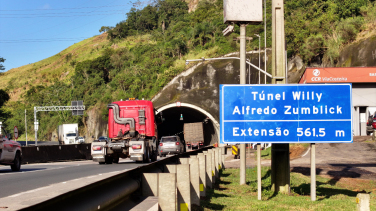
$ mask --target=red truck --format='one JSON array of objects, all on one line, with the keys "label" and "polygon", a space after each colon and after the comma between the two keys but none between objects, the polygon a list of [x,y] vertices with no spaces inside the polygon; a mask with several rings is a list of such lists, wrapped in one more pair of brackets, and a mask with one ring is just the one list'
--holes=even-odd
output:
[{"label": "red truck", "polygon": [[156,161],[157,159],[158,134],[156,125],[155,110],[152,102],[144,100],[129,100],[125,101],[120,101],[111,103],[107,106],[109,110],[108,123],[108,132],[109,136],[108,140],[101,142],[102,141],[92,142],[91,153],[94,162],[99,162],[99,164],[105,164],[118,163],[120,158],[125,158],[129,157],[132,160],[145,162]]}]

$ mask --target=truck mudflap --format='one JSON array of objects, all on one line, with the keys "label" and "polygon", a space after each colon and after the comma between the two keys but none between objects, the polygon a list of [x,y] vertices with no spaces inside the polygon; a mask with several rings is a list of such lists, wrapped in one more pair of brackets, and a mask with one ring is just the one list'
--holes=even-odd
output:
[{"label": "truck mudflap", "polygon": [[146,149],[147,146],[144,144],[147,142],[143,141],[130,141],[129,144],[129,151],[130,159],[136,161],[143,161],[145,160],[144,156]]},{"label": "truck mudflap", "polygon": [[106,148],[106,143],[104,142],[92,142],[91,147],[91,152],[92,158],[94,162],[104,163],[105,162]]}]

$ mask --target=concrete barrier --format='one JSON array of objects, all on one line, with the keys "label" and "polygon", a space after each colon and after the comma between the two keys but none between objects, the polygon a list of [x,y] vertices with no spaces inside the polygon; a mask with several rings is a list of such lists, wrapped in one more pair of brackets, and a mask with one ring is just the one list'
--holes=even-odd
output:
[{"label": "concrete barrier", "polygon": [[213,186],[213,179],[212,174],[213,176],[212,163],[212,153],[207,152],[209,151],[204,151],[204,154],[206,158],[206,187],[208,188],[212,188]]},{"label": "concrete barrier", "polygon": [[215,162],[215,151],[214,149],[210,149],[209,148],[208,153],[211,154],[211,162],[212,176],[212,180],[211,180],[214,185],[216,182],[216,174],[217,174]]},{"label": "concrete barrier", "polygon": [[184,211],[191,210],[191,199],[190,170],[190,165],[188,164],[179,164],[181,165],[176,165],[177,169],[176,177],[177,179],[177,194],[178,210],[180,211]]},{"label": "concrete barrier", "polygon": [[205,197],[206,195],[206,162],[206,158],[205,154],[201,153],[200,152],[197,156],[199,160],[199,164],[200,178],[200,197]]},{"label": "concrete barrier", "polygon": [[358,193],[356,198],[357,206],[357,211],[370,211],[370,195],[368,194],[362,193]]},{"label": "concrete barrier", "polygon": [[199,166],[199,162],[198,158],[194,157],[193,158],[189,158],[190,170],[190,174],[191,192],[191,200],[192,204],[194,204],[198,206],[200,206],[200,185]]},{"label": "concrete barrier", "polygon": [[88,160],[92,159],[91,154],[91,144],[75,144],[73,145],[52,145],[46,146],[42,145],[42,146],[27,146],[22,147],[22,163],[25,164],[29,163],[52,162],[56,161],[79,160]]},{"label": "concrete barrier", "polygon": [[170,173],[159,173],[158,176],[158,200],[159,210],[168,211],[175,211],[176,209],[176,174]]},{"label": "concrete barrier", "polygon": [[179,158],[179,163],[182,164],[189,164],[189,158]]},{"label": "concrete barrier", "polygon": [[144,196],[158,196],[158,174],[156,173],[143,173],[142,178],[141,188],[143,197]]}]

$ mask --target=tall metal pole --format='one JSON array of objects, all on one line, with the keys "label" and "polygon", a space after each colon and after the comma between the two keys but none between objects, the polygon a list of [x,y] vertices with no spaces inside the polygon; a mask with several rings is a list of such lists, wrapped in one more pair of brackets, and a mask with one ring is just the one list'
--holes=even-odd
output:
[{"label": "tall metal pole", "polygon": [[258,188],[258,200],[262,200],[261,179],[261,144],[257,144],[257,180],[258,186],[257,184]]},{"label": "tall metal pole", "polygon": [[[256,35],[259,39],[259,66],[258,66],[260,70],[261,59],[260,56],[261,51],[260,46],[261,39],[260,41],[260,35],[259,34],[255,34],[255,37]],[[259,70],[259,83],[257,84],[261,84],[261,73]]]},{"label": "tall metal pole", "polygon": [[[273,0],[272,4],[272,66],[273,84],[286,84],[286,74],[285,70],[286,66],[285,47],[285,40],[284,17],[284,4],[283,0]],[[279,192],[286,193],[290,193],[290,167],[289,148],[289,144],[272,144],[272,157],[271,166],[272,170],[271,175],[272,190],[277,193]]]},{"label": "tall metal pole", "polygon": [[[36,116],[37,112],[36,107],[34,107],[34,127],[36,127],[35,122],[36,124],[37,120]],[[37,130],[38,129],[34,128],[35,132],[35,146],[37,146]]]},{"label": "tall metal pole", "polygon": [[[240,24],[240,84],[246,84],[246,73],[245,75],[246,69],[246,39],[245,41],[246,35],[246,24]],[[240,185],[246,184],[246,147],[244,143],[240,145]]]},{"label": "tall metal pole", "polygon": [[28,146],[27,139],[27,121],[26,108],[25,110],[25,127],[26,141],[26,146]]},{"label": "tall metal pole", "polygon": [[[266,28],[266,1],[268,0],[265,0],[264,7],[264,71],[267,71],[267,65],[266,50],[267,46],[266,45],[266,31],[267,33]],[[266,74],[264,74],[265,77],[264,82],[266,85]]]}]

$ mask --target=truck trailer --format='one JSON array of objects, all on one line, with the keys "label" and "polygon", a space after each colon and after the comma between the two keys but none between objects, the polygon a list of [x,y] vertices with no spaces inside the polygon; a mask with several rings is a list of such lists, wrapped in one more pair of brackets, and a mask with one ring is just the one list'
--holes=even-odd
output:
[{"label": "truck trailer", "polygon": [[184,138],[186,145],[187,150],[190,149],[198,149],[204,145],[204,140],[203,123],[201,122],[198,122],[194,123],[185,123],[184,126]]},{"label": "truck trailer", "polygon": [[155,112],[152,101],[140,100],[115,101],[107,106],[109,110],[108,123],[108,140],[103,142],[96,141],[92,142],[91,151],[92,157],[94,162],[99,162],[99,164],[105,164],[118,163],[120,158],[129,158],[132,160],[145,162],[156,161],[157,159],[158,134],[156,125]]},{"label": "truck trailer", "polygon": [[59,144],[77,144],[79,143],[78,138],[78,124],[76,123],[72,123],[74,124],[63,124],[58,126],[58,138]]}]

